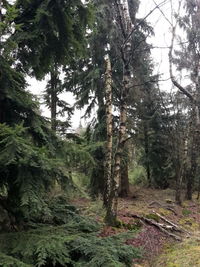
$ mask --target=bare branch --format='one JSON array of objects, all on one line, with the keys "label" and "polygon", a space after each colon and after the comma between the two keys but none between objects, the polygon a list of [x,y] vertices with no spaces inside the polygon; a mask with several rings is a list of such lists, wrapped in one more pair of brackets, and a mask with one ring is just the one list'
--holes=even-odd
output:
[{"label": "bare branch", "polygon": [[163,1],[157,5],[151,10],[150,11],[140,22],[133,27],[130,33],[125,40],[123,44],[123,46],[127,43],[134,32],[150,15],[157,9],[162,6],[166,4],[169,0],[165,0]]},{"label": "bare branch", "polygon": [[154,4],[156,5],[158,9],[166,20],[173,28],[172,22],[169,20],[160,7],[156,2],[157,1],[153,0]]}]

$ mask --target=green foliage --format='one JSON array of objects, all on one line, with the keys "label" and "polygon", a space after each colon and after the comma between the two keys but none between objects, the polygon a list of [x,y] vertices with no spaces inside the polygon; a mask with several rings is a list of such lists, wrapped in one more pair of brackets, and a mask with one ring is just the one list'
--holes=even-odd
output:
[{"label": "green foliage", "polygon": [[95,148],[100,146],[103,145],[98,143],[96,144],[91,144],[91,145],[84,142],[84,140],[81,140],[80,143],[72,142],[71,141],[63,143],[63,144],[65,148],[65,156],[64,161],[65,159],[65,165],[66,163],[68,167],[69,166],[76,168],[76,170],[83,170],[83,169],[87,170],[92,169],[90,168],[96,164],[96,163],[93,157],[92,153]]},{"label": "green foliage", "polygon": [[69,204],[69,199],[68,195],[65,196],[61,194],[54,196],[50,195],[46,195],[45,205],[43,209],[37,212],[39,213],[36,214],[32,214],[32,215],[28,224],[33,225],[39,223],[39,222],[44,224],[55,225],[59,225],[66,224],[73,216],[73,218],[78,214],[76,208],[73,206]]},{"label": "green foliage", "polygon": [[28,129],[21,125],[17,125],[13,127],[10,127],[5,124],[0,124],[0,171],[2,179],[0,184],[1,188],[7,187],[7,198],[8,206],[15,215],[19,215],[21,212],[28,218],[39,212],[45,205],[45,192],[53,186],[56,180],[62,183],[64,179],[70,184],[70,181],[63,171],[63,163],[55,153],[51,153],[48,147],[42,146],[35,146],[28,132]]},{"label": "green foliage", "polygon": [[133,258],[138,257],[140,252],[136,249],[134,249],[130,246],[124,245],[121,244],[122,240],[119,236],[115,236],[106,238],[98,238],[94,235],[92,238],[86,239],[82,237],[80,239],[76,239],[75,246],[78,250],[77,251],[82,254],[86,256],[81,259],[75,266],[87,266],[87,267],[91,266],[98,267],[98,266],[113,267],[119,266],[120,267],[127,266],[131,266]]},{"label": "green foliage", "polygon": [[94,199],[96,200],[92,201],[87,209],[87,210],[84,211],[84,215],[85,214],[89,216],[99,216],[97,217],[103,221],[103,218],[105,218],[105,212],[106,212],[104,208],[103,203],[101,199]]},{"label": "green foliage", "polygon": [[85,32],[87,27],[91,22],[92,14],[90,5],[85,5],[79,0],[70,2],[55,0],[48,1],[46,0],[36,0],[27,1],[17,0],[16,6],[21,11],[15,19],[15,25],[21,25],[20,30],[15,32],[12,37],[18,44],[17,55],[20,61],[20,65],[26,72],[34,74],[39,78],[42,78],[45,74],[51,70],[52,64],[54,62],[60,65],[69,63],[72,58],[75,54],[82,55],[85,45]]},{"label": "green foliage", "polygon": [[144,167],[139,165],[134,165],[136,166],[133,166],[129,172],[129,180],[131,184],[136,185],[147,185],[148,183],[147,178],[146,180],[146,175]]},{"label": "green foliage", "polygon": [[0,253],[0,266],[5,267],[11,267],[9,266],[18,267],[29,267],[33,265],[23,263],[23,262],[13,257],[6,255],[2,253]]},{"label": "green foliage", "polygon": [[89,182],[89,177],[86,175],[82,173],[74,172],[73,175],[73,181],[77,187],[81,190],[83,189],[87,189],[89,185],[90,181]]},{"label": "green foliage", "polygon": [[0,260],[9,266],[9,262],[16,262],[16,266],[20,266],[18,262],[22,262],[22,266],[56,266],[58,263],[61,266],[75,267],[82,266],[103,266],[109,267],[113,266],[131,266],[133,259],[140,256],[140,250],[127,245],[122,245],[123,240],[128,237],[118,235],[111,237],[98,237],[99,225],[95,222],[81,216],[74,212],[71,212],[71,216],[66,224],[57,227],[49,226],[39,226],[35,225],[36,229],[29,230],[24,232],[1,234],[0,237],[0,252],[6,255]]},{"label": "green foliage", "polygon": [[150,213],[152,214],[148,214],[145,216],[146,218],[155,220],[157,222],[161,221],[160,220],[159,216],[155,215],[157,214]]}]

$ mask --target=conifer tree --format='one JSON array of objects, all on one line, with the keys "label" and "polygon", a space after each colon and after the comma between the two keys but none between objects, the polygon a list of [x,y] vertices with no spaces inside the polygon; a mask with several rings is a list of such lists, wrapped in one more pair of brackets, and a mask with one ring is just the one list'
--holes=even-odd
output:
[{"label": "conifer tree", "polygon": [[[60,1],[31,1],[25,2],[20,0],[13,4],[3,0],[0,28],[1,37],[0,42],[0,82],[1,86],[0,107],[0,148],[1,152],[0,163],[1,187],[6,197],[6,208],[10,212],[17,218],[30,218],[46,207],[45,200],[45,192],[56,182],[60,183],[67,182],[69,186],[71,182],[66,175],[65,164],[64,160],[67,152],[65,144],[51,132],[48,122],[40,115],[38,105],[33,96],[27,92],[26,87],[25,74],[30,74],[34,76],[42,78],[45,74],[49,72],[52,62],[51,58],[56,57],[59,63],[65,62],[70,53],[65,46],[68,39],[68,45],[78,48],[75,41],[76,29],[68,24],[66,18],[66,9],[64,9]],[[85,15],[87,8],[80,3],[72,8],[77,11],[76,20],[79,31],[84,33],[87,22]],[[68,30],[72,31],[74,36],[69,39],[67,37]],[[55,35],[54,27],[59,29]],[[64,58],[60,55],[65,51]],[[51,29],[47,29],[48,25],[51,25]],[[47,58],[47,50],[49,54]]]},{"label": "conifer tree", "polygon": [[[200,24],[199,17],[200,7],[198,1],[190,0],[186,0],[184,3],[184,7],[186,12],[185,16],[177,18],[177,22],[181,28],[185,31],[187,40],[184,44],[182,44],[181,50],[175,52],[175,56],[172,55],[173,49],[174,41],[176,37],[175,34],[176,26],[174,25],[172,32],[172,42],[169,53],[170,67],[170,71],[171,79],[175,87],[177,88],[189,99],[192,106],[192,117],[193,129],[190,136],[191,140],[191,151],[190,155],[191,165],[190,171],[187,178],[187,189],[186,198],[190,200],[192,199],[192,194],[197,168],[197,159],[198,155],[197,152],[199,149],[199,131],[200,127],[199,112],[200,108],[199,99],[200,99],[199,92],[199,81],[200,83],[199,74],[199,66],[200,61],[199,52],[199,28]],[[173,74],[172,65],[174,63],[176,64],[179,71],[184,70],[188,71],[190,75],[191,82],[189,86],[185,87],[180,84],[175,78]]]}]

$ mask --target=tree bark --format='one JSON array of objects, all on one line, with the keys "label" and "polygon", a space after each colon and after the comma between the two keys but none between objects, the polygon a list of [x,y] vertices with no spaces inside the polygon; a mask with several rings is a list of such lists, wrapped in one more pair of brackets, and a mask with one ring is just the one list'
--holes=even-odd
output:
[{"label": "tree bark", "polygon": [[120,183],[119,196],[123,198],[129,196],[129,186],[128,169],[128,162],[126,161],[127,162],[123,162],[121,168],[121,176]]},{"label": "tree bark", "polygon": [[187,181],[186,196],[185,196],[187,200],[192,200],[192,196],[194,183],[196,175],[197,167],[198,150],[199,146],[199,121],[198,119],[199,115],[199,111],[197,107],[195,106],[193,106],[191,121],[191,127],[190,132],[192,140],[191,141],[191,166],[190,171],[187,176]]},{"label": "tree bark", "polygon": [[110,225],[115,225],[116,221],[116,215],[113,208],[113,202],[116,189],[116,184],[113,180],[112,171],[112,157],[113,135],[113,126],[112,105],[112,69],[109,55],[107,55],[106,62],[105,84],[105,91],[106,111],[106,115],[107,137],[106,145],[105,162],[105,170],[104,174],[105,176],[105,180],[104,201],[104,206],[106,207],[106,211],[105,222]]},{"label": "tree bark", "polygon": [[198,171],[197,169],[198,177],[198,189],[197,200],[199,200],[200,196],[200,174],[199,176],[200,171],[200,167],[198,165]]},{"label": "tree bark", "polygon": [[145,153],[145,164],[147,179],[149,188],[150,186],[151,188],[151,175],[150,171],[149,156],[149,142],[148,129],[148,125],[147,127],[146,123],[145,121],[144,128],[144,137]]},{"label": "tree bark", "polygon": [[175,200],[178,205],[181,205],[182,202],[181,197],[181,193],[182,181],[181,168],[182,167],[178,166],[176,172],[176,187]]},{"label": "tree bark", "polygon": [[[0,22],[2,22],[2,0],[0,0]],[[1,34],[0,36],[0,41],[1,39]]]},{"label": "tree bark", "polygon": [[[129,7],[128,0],[115,1],[117,10],[119,23],[121,32],[123,37],[123,43],[121,49],[121,55],[123,62],[124,73],[123,76],[123,85],[121,90],[120,103],[120,107],[119,130],[118,134],[117,147],[115,157],[114,174],[116,186],[115,199],[115,203],[114,207],[116,215],[117,213],[117,200],[119,187],[120,183],[121,185],[125,182],[121,178],[121,173],[122,155],[125,147],[127,132],[127,107],[129,90],[131,86],[130,84],[131,76],[130,68],[129,64],[131,51],[131,44],[130,39],[132,31],[132,27],[133,27],[131,19],[129,12]],[[126,179],[125,183],[128,181]]]},{"label": "tree bark", "polygon": [[56,123],[57,117],[57,75],[56,71],[53,71],[50,73],[51,77],[51,91],[50,95],[51,103],[51,129],[54,131],[56,131],[57,125],[57,121]]}]

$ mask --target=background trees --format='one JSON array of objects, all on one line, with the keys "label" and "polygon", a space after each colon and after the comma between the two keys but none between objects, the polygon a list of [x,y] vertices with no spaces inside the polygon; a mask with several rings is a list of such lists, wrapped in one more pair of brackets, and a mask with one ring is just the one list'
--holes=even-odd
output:
[{"label": "background trees", "polygon": [[[170,186],[176,187],[176,200],[181,204],[180,191],[187,184],[187,198],[191,199],[197,176],[199,141],[199,48],[198,25],[199,4],[192,1],[185,1],[186,17],[177,17],[177,22],[186,34],[187,42],[183,43],[180,50],[173,52],[173,43],[170,50],[170,62],[176,65],[178,71],[186,70],[190,75],[190,84],[184,88],[175,78],[170,67],[172,82],[188,99],[184,98],[180,93],[163,92],[159,85],[160,76],[154,74],[154,64],[151,58],[151,47],[146,39],[153,34],[153,30],[146,20],[137,18],[139,1],[90,1],[84,4],[80,0],[69,4],[65,1],[32,1],[26,2],[18,0],[14,5],[3,0],[0,29],[1,33],[0,48],[1,86],[0,109],[2,164],[2,186],[8,199],[15,199],[16,203],[8,205],[19,207],[22,202],[31,207],[31,199],[40,199],[38,188],[39,184],[43,195],[47,187],[64,180],[71,184],[71,173],[79,158],[76,153],[85,154],[92,161],[89,169],[87,159],[85,166],[75,166],[78,170],[90,177],[89,190],[92,196],[104,198],[106,204],[110,198],[114,218],[118,195],[126,198],[129,194],[129,170],[133,162],[143,166],[148,186],[164,189]],[[73,109],[59,95],[64,92],[72,92],[76,99],[75,107],[80,109],[85,108],[85,116],[91,120],[83,137],[67,133]],[[44,98],[47,106],[51,111],[51,121],[44,120],[39,111],[39,105],[32,95],[26,91],[26,75],[41,79],[49,76]],[[107,98],[113,107],[108,126],[106,102],[106,88],[112,91],[112,97]],[[111,68],[110,73],[112,80],[108,82],[108,70],[105,63],[105,55],[109,56]],[[109,150],[109,162],[106,158],[106,141],[108,136],[113,140]],[[61,123],[58,117],[61,114],[67,118]],[[96,116],[91,119],[92,110],[96,110]],[[74,167],[65,168],[66,158],[69,165]],[[75,162],[69,163],[71,155]],[[105,169],[109,164],[109,175]],[[34,195],[30,197],[25,191]],[[175,40],[175,27],[173,32]],[[113,84],[109,89],[109,83]]]},{"label": "background trees", "polygon": [[[132,259],[138,255],[136,250],[125,245],[121,248],[116,237],[106,238],[107,233],[99,230],[85,215],[81,216],[73,205],[69,204],[73,196],[78,201],[87,203],[89,196],[96,201],[99,197],[103,205],[101,217],[95,209],[99,221],[104,218],[107,224],[130,229],[129,223],[117,221],[119,198],[136,197],[135,188],[141,191],[141,186],[152,187],[143,191],[173,189],[175,200],[178,205],[182,205],[183,195],[190,201],[196,188],[200,191],[199,168],[199,127],[200,123],[199,62],[199,18],[200,6],[197,0],[185,0],[185,17],[175,13],[175,25],[167,19],[172,27],[172,43],[169,49],[170,66],[169,70],[173,87],[164,91],[160,83],[163,75],[155,72],[155,64],[151,56],[152,46],[147,39],[155,33],[145,18],[138,18],[139,0],[92,0],[86,1],[46,0],[12,1],[0,0],[0,198],[0,231],[19,231],[19,233],[0,235],[0,264],[30,264],[43,266],[53,264],[74,266],[78,264],[95,265],[132,265]],[[27,90],[27,76],[48,82],[42,96],[46,106],[51,112],[50,120],[41,115],[39,99]],[[78,109],[83,109],[87,124],[77,130],[69,128],[71,123],[71,115]],[[177,38],[176,30],[179,26],[185,39],[179,38],[180,49],[174,51],[174,43]],[[132,214],[130,219],[137,218],[131,229],[141,227],[138,219],[146,223],[148,218]],[[75,101],[73,106],[62,98],[65,92],[73,94]],[[158,228],[179,241],[180,237],[166,232],[172,225]],[[159,9],[166,20],[165,15],[159,8],[165,0],[147,13],[152,14],[155,9]],[[186,79],[181,81],[178,76],[179,72],[186,73]],[[158,214],[159,219],[171,223]],[[19,230],[27,230],[23,235]],[[30,247],[25,248],[30,239]],[[160,191],[163,195],[168,191]],[[88,199],[80,198],[87,195]],[[25,242],[20,239],[25,236]],[[90,210],[85,208],[90,215]]]},{"label": "background trees", "polygon": [[[171,79],[175,87],[177,88],[189,99],[188,110],[191,122],[188,126],[189,130],[188,139],[186,140],[188,147],[189,164],[186,176],[187,178],[187,187],[186,198],[190,200],[192,199],[192,193],[197,170],[197,163],[199,147],[198,137],[199,135],[199,32],[199,18],[199,3],[195,1],[185,1],[184,5],[184,9],[186,14],[182,17],[178,14],[176,20],[177,20],[175,25],[173,25],[172,36],[172,42],[169,53],[170,67],[170,71]],[[189,82],[187,86],[183,86],[182,84],[177,81],[173,75],[172,67],[172,63],[175,63],[179,72],[186,70],[187,74],[188,74]],[[182,40],[179,36],[179,41],[181,42],[181,46],[179,50],[175,51],[175,56],[172,55],[174,42],[176,38],[176,30],[178,24],[185,34],[186,41],[182,42]]]}]

